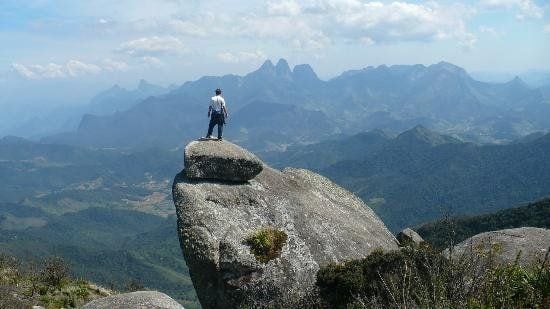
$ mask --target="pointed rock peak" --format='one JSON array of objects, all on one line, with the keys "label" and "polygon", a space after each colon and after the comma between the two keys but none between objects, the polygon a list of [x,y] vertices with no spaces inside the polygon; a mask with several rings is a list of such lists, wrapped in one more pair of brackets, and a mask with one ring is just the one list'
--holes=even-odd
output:
[{"label": "pointed rock peak", "polygon": [[318,77],[310,65],[306,64],[299,64],[301,65],[296,65],[293,70],[293,74],[296,79],[305,80],[318,80]]},{"label": "pointed rock peak", "polygon": [[529,88],[529,87],[519,76],[515,76],[515,78],[509,82],[509,84],[513,85],[522,86],[520,87],[525,87]]},{"label": "pointed rock peak", "polygon": [[273,63],[268,59],[262,64],[258,70],[259,71],[272,70],[274,67]]},{"label": "pointed rock peak", "polygon": [[290,73],[290,68],[288,62],[284,59],[282,58],[277,62],[276,67],[277,72]]}]

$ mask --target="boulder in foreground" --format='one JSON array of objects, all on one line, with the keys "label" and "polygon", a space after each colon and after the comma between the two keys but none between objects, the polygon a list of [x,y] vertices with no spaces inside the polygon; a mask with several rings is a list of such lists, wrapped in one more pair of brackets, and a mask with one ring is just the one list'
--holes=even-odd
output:
[{"label": "boulder in foreground", "polygon": [[203,308],[279,307],[294,308],[319,306],[319,299],[316,276],[321,265],[366,257],[376,249],[393,250],[398,248],[396,240],[375,213],[354,195],[321,176],[307,170],[286,168],[283,172],[264,166],[263,171],[249,181],[240,183],[220,181],[218,175],[212,174],[210,178],[218,180],[189,178],[186,170],[176,176],[172,190],[178,218],[178,232],[181,246],[196,291]]},{"label": "boulder in foreground", "polygon": [[[453,247],[453,258],[458,258],[472,253],[478,255],[482,252],[489,252],[489,250],[496,250],[497,263],[514,263],[520,253],[518,263],[523,266],[538,260],[543,260],[547,251],[550,247],[550,229],[527,227],[507,229],[482,233],[471,237]],[[445,250],[444,254],[448,256],[449,250]]]},{"label": "boulder in foreground", "polygon": [[209,140],[202,140],[189,143],[185,148],[185,152],[184,163],[186,176],[191,179],[213,179],[240,182],[248,181],[256,176],[262,171],[263,165],[261,161],[253,154],[227,141]]},{"label": "boulder in foreground", "polygon": [[154,309],[184,309],[181,305],[165,294],[157,291],[136,291],[138,292],[125,293],[97,299],[86,304],[81,308],[86,309],[124,309],[131,308]]}]

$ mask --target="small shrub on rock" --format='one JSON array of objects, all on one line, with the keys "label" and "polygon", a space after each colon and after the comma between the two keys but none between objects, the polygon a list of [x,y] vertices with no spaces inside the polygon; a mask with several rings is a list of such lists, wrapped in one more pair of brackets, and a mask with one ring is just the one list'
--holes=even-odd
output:
[{"label": "small shrub on rock", "polygon": [[287,240],[287,235],[284,231],[278,230],[274,228],[262,228],[247,237],[245,241],[247,245],[249,245],[252,253],[253,253],[257,260],[263,263],[266,263],[271,260],[280,256],[283,247]]},{"label": "small shrub on rock", "polygon": [[55,287],[60,287],[63,280],[69,277],[69,267],[63,259],[59,257],[49,257],[44,262],[44,267],[40,273],[42,282],[47,285]]}]

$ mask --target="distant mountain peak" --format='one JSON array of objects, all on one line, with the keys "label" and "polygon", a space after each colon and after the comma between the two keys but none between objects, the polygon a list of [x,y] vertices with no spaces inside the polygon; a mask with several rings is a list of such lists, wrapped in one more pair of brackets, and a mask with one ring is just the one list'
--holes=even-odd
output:
[{"label": "distant mountain peak", "polygon": [[398,135],[397,140],[404,142],[408,144],[412,143],[417,144],[428,144],[433,146],[450,143],[456,143],[460,142],[460,141],[452,137],[439,134],[421,125],[418,125],[413,128]]},{"label": "distant mountain peak", "polygon": [[448,62],[444,61],[440,61],[439,63],[431,65],[427,68],[435,68],[440,69],[454,73],[465,73],[465,70],[462,68],[458,66]]},{"label": "distant mountain peak", "polygon": [[513,85],[522,87],[526,88],[530,88],[527,83],[524,82],[519,76],[515,76],[510,82],[508,82],[509,85]]},{"label": "distant mountain peak", "polygon": [[268,59],[262,64],[258,70],[258,71],[273,70],[274,66],[275,67],[271,61],[271,60]]},{"label": "distant mountain peak", "polygon": [[138,89],[141,88],[147,87],[153,85],[151,84],[144,79],[140,79],[139,83],[138,84]]},{"label": "distant mountain peak", "polygon": [[275,69],[277,76],[283,77],[287,79],[291,79],[292,77],[292,73],[287,61],[285,59],[281,58],[277,63]]},{"label": "distant mountain peak", "polygon": [[292,73],[294,77],[295,80],[304,81],[318,80],[318,76],[317,75],[309,64],[301,64],[295,66]]}]

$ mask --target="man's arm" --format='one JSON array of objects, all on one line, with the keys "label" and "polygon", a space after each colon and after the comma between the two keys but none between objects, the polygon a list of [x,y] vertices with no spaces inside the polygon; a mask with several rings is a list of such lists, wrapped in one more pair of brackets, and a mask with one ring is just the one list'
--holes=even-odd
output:
[{"label": "man's arm", "polygon": [[221,107],[223,113],[224,113],[226,119],[228,115],[228,114],[226,106],[225,100],[222,101],[223,103]]},{"label": "man's arm", "polygon": [[208,113],[208,117],[212,116],[211,115],[212,106],[209,106]]}]

